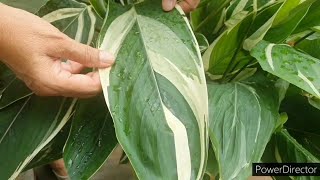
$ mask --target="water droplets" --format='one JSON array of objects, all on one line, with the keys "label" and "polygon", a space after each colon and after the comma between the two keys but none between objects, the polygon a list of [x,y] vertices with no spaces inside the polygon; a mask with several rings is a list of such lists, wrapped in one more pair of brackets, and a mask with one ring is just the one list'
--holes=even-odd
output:
[{"label": "water droplets", "polygon": [[69,165],[67,166],[72,166],[73,162],[72,158],[71,160],[70,158],[67,164]]},{"label": "water droplets", "polygon": [[99,148],[100,146],[101,148],[101,144],[102,138],[100,137],[99,136],[97,144]]}]

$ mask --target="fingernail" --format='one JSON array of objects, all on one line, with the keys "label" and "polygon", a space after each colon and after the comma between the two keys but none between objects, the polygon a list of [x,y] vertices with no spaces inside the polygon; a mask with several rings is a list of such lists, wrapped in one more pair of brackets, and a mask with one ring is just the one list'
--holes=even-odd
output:
[{"label": "fingernail", "polygon": [[173,9],[175,5],[175,1],[173,0],[163,0],[163,9],[166,11],[171,11]]},{"label": "fingernail", "polygon": [[114,55],[108,52],[104,51],[100,51],[99,57],[100,59],[100,61],[107,63],[112,63],[116,60],[115,59]]}]

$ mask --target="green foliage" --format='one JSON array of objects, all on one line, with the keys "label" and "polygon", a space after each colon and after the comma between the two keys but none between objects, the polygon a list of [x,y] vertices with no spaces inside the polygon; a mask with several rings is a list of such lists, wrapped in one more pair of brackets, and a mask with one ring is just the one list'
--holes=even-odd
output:
[{"label": "green foliage", "polygon": [[247,179],[251,174],[251,162],[319,162],[320,156],[320,76],[319,71],[320,45],[320,20],[319,15],[320,0],[203,0],[197,9],[188,16],[190,24],[180,8],[168,13],[162,12],[160,0],[130,1],[92,0],[88,1],[62,0],[18,0],[12,1],[0,0],[1,2],[30,11],[48,21],[70,37],[82,43],[113,52],[116,56],[116,64],[110,69],[99,70],[104,94],[87,100],[81,100],[58,97],[54,98],[36,97],[4,64],[0,65],[0,163],[0,179],[14,178],[22,171],[63,157],[71,179],[88,179],[101,167],[118,142],[122,146],[139,179],[207,179],[218,177],[223,180],[236,179]]}]

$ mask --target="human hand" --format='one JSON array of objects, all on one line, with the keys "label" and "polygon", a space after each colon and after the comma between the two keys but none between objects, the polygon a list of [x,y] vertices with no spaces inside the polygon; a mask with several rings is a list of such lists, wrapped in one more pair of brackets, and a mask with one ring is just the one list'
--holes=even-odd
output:
[{"label": "human hand", "polygon": [[[196,8],[200,2],[200,0],[184,0],[178,3],[184,11],[186,13],[188,13],[196,9]],[[177,0],[162,0],[162,6],[165,11],[171,11],[175,6],[177,4]]]},{"label": "human hand", "polygon": [[[38,95],[45,96],[87,97],[97,94],[101,89],[99,76],[97,72],[93,72],[86,74],[80,74],[84,67],[92,67],[105,68],[111,66],[114,61],[114,57],[110,54],[79,43],[71,39],[49,23],[38,17],[25,11],[9,7],[0,3],[0,59],[16,74],[18,78],[24,81],[28,87]],[[68,59],[72,61],[63,62],[64,59]]]}]

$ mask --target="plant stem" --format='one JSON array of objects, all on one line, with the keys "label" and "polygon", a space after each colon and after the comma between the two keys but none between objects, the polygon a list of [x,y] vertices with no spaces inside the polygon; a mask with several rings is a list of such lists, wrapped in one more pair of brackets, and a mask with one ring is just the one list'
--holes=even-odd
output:
[{"label": "plant stem", "polygon": [[313,31],[309,33],[304,36],[297,41],[295,42],[294,46],[295,46],[300,43],[307,38],[315,33],[315,31]]},{"label": "plant stem", "polygon": [[226,76],[230,70],[230,69],[236,58],[240,50],[241,49],[242,49],[243,44],[245,40],[247,37],[249,30],[250,30],[253,23],[256,17],[257,13],[258,12],[253,12],[253,17],[251,22],[249,26],[246,31],[246,35],[241,39],[241,42],[239,46],[237,47],[236,51],[233,55],[231,60],[228,65],[224,73],[221,81],[223,81],[221,82],[225,81]]},{"label": "plant stem", "polygon": [[249,63],[247,63],[236,73],[230,78],[229,82],[230,82],[236,78],[243,70],[247,68],[247,66],[251,64],[253,62],[254,58],[252,58],[247,62]]}]

